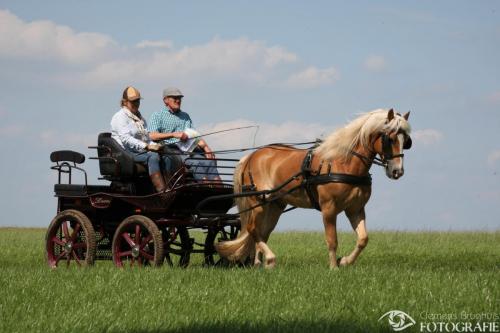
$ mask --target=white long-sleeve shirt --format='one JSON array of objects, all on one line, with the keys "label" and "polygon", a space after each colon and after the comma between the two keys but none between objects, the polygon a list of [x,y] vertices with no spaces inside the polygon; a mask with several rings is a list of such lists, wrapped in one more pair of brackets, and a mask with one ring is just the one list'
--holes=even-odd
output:
[{"label": "white long-sleeve shirt", "polygon": [[[147,144],[151,141],[148,134],[144,136],[142,132],[140,132],[133,119],[130,118],[127,114],[125,108],[121,108],[117,113],[115,113],[111,120],[111,124],[112,138],[116,141],[123,147],[127,150],[134,152],[142,152],[146,148]],[[140,117],[144,122],[144,128],[147,128],[147,124],[144,118]]]}]

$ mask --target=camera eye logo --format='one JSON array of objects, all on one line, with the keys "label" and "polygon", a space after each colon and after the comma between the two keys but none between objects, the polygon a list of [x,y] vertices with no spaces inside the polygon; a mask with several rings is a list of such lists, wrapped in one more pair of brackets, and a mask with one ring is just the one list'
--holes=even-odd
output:
[{"label": "camera eye logo", "polygon": [[391,310],[380,317],[378,321],[379,321],[386,317],[388,318],[388,322],[390,326],[391,326],[393,330],[398,332],[403,330],[414,325],[416,323],[414,319],[410,316],[404,312],[399,310]]}]

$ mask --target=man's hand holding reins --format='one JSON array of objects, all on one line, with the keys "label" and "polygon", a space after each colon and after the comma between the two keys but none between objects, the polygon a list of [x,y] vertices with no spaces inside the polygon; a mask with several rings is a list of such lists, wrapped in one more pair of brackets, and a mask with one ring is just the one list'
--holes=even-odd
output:
[{"label": "man's hand holding reins", "polygon": [[157,143],[150,143],[144,148],[148,151],[157,152],[157,153],[161,151],[163,147],[163,146]]},{"label": "man's hand holding reins", "polygon": [[189,138],[189,136],[184,132],[174,132],[174,137],[178,138],[180,141],[184,142],[188,140]]}]

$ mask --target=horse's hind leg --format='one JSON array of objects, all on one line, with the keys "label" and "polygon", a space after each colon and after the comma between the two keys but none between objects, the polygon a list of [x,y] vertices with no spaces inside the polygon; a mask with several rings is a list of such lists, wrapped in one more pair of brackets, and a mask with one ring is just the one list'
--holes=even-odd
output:
[{"label": "horse's hind leg", "polygon": [[261,207],[262,209],[259,213],[254,215],[255,219],[253,226],[255,227],[249,230],[256,243],[255,248],[255,254],[254,265],[259,267],[262,263],[261,258],[262,255],[264,262],[264,268],[273,268],[276,263],[276,257],[267,244],[270,234],[274,229],[284,208],[285,205],[274,202]]},{"label": "horse's hind leg", "polygon": [[350,255],[341,258],[340,263],[341,266],[344,266],[352,264],[356,261],[357,258],[366,246],[368,242],[368,237],[367,233],[365,220],[366,218],[364,208],[360,209],[362,210],[356,211],[352,211],[346,210],[346,214],[349,219],[352,226],[357,235],[357,241],[356,246]]}]

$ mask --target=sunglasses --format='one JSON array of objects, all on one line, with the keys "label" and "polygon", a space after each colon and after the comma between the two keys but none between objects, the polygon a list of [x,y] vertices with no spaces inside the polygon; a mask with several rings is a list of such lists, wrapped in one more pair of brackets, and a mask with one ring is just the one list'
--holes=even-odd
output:
[{"label": "sunglasses", "polygon": [[170,96],[168,97],[174,100],[179,101],[183,100],[182,99],[182,96]]},{"label": "sunglasses", "polygon": [[138,100],[130,101],[131,104],[135,105],[139,105],[140,103],[140,99],[136,99]]}]

